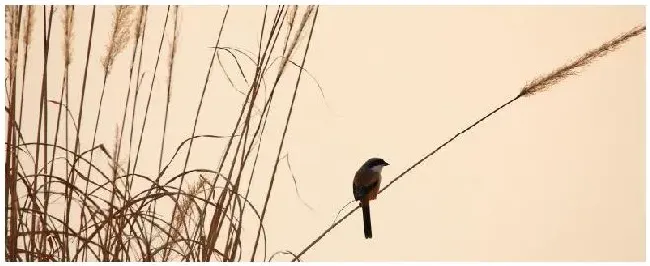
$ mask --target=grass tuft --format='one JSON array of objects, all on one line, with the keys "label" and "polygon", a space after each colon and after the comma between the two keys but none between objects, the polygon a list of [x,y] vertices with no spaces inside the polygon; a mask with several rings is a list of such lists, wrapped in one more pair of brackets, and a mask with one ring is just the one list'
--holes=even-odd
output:
[{"label": "grass tuft", "polygon": [[[6,57],[7,131],[5,175],[6,261],[241,261],[259,240],[242,237],[243,227],[259,228],[265,244],[266,234],[260,207],[249,198],[250,187],[269,178],[270,174],[255,170],[264,136],[272,96],[266,94],[266,77],[272,74],[275,79],[274,91],[285,66],[272,70],[274,58],[289,57],[294,49],[286,44],[282,51],[275,45],[277,40],[296,40],[292,19],[288,22],[287,15],[299,11],[299,7],[264,7],[265,11],[276,9],[272,24],[262,29],[263,42],[258,55],[243,53],[241,48],[219,46],[229,9],[224,7],[222,23],[215,28],[219,32],[210,64],[206,66],[206,75],[191,134],[179,142],[171,142],[167,135],[173,126],[169,120],[174,111],[170,106],[175,88],[175,64],[182,46],[181,7],[117,6],[112,11],[113,15],[110,29],[105,32],[98,31],[97,7],[92,6],[6,6]],[[235,74],[220,60],[219,64],[235,90],[235,80],[243,79],[249,88],[239,90],[245,95],[237,123],[231,135],[197,134],[198,123],[205,123],[201,110],[202,104],[216,104],[204,97],[207,90],[219,90],[208,81],[224,77],[211,74],[215,59],[224,51],[237,66]],[[224,150],[219,162],[192,169],[192,146],[197,143]],[[118,103],[110,102],[105,95],[109,79],[129,79],[129,86],[110,88],[126,95]],[[42,74],[41,82],[30,82],[26,67],[34,56],[43,56]],[[166,87],[164,112],[150,108],[159,84]],[[36,35],[33,25],[43,22],[43,49],[38,51],[30,47]],[[121,115],[121,120],[110,128],[104,115],[107,107]],[[150,12],[165,12],[163,28],[154,28],[150,22],[160,17],[149,16]],[[153,159],[142,143],[151,134],[161,138],[154,140]],[[46,70],[58,67],[63,68],[63,79],[55,80]],[[102,88],[95,87],[88,81],[90,75],[103,75]],[[80,32],[74,23],[85,18],[90,24],[88,31]],[[137,165],[140,160],[158,160],[157,166],[150,169]],[[49,61],[49,51],[62,51],[63,61]],[[24,121],[36,118],[37,128],[23,129]],[[114,139],[103,141],[99,132],[114,131]],[[157,80],[160,62],[165,65],[166,79]],[[27,90],[38,92],[33,101],[24,100]],[[147,119],[163,120],[163,127],[154,128]],[[116,58],[126,51],[132,59],[123,63]],[[108,40],[104,44],[94,37],[98,34],[108,34]],[[75,38],[82,38],[83,47],[73,47]],[[53,34],[61,34],[61,42],[50,42]],[[88,66],[98,61],[102,64],[100,71]],[[98,105],[97,113],[87,113],[90,105]],[[156,31],[155,45],[147,42]],[[145,53],[157,54],[151,63]],[[22,135],[22,130],[34,130],[35,134]],[[79,9],[90,9],[90,15],[86,17]],[[92,102],[90,95],[99,95],[99,102]],[[26,112],[23,120],[23,110],[39,110],[33,114]],[[204,222],[206,217],[213,217],[208,227]],[[71,67],[74,59],[83,67]],[[143,83],[149,93],[142,96]],[[56,12],[61,19],[52,20]],[[91,131],[79,131],[90,126]],[[54,116],[47,113],[55,109]]]}]

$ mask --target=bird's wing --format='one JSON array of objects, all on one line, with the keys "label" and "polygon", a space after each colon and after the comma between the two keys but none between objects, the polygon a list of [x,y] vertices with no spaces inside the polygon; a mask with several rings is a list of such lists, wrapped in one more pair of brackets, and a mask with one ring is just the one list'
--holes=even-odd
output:
[{"label": "bird's wing", "polygon": [[354,183],[353,184],[353,192],[355,200],[360,200],[366,195],[374,188],[378,185],[378,181],[376,181],[372,183],[367,185],[358,185]]}]

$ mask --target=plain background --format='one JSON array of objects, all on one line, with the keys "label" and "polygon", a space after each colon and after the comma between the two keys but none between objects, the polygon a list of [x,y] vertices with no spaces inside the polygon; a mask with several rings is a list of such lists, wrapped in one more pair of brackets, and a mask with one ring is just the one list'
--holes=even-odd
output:
[{"label": "plain background", "polygon": [[[460,137],[407,175],[371,204],[374,239],[363,239],[361,212],[357,213],[334,230],[302,258],[307,261],[637,261],[645,260],[645,33],[549,90],[516,102]],[[645,22],[643,7],[562,7],[322,6],[305,66],[323,88],[325,101],[313,79],[303,76],[285,148],[302,198],[312,209],[302,204],[285,163],[280,166],[266,221],[268,253],[286,249],[298,252],[333,222],[338,210],[352,198],[351,183],[354,172],[369,157],[380,156],[392,165],[384,169],[384,184],[459,131],[519,93],[527,81],[544,74],[625,31]],[[174,148],[189,135],[209,60],[225,7],[181,7],[182,23],[173,87],[166,161]],[[221,71],[214,71],[196,134],[229,134],[243,97],[228,84]],[[232,7],[221,44],[256,51],[263,7]],[[98,142],[112,143],[121,112],[110,112],[111,105],[122,111],[130,52],[118,56],[114,71],[119,78],[109,79]],[[102,79],[99,61],[108,35],[113,7],[99,7],[97,13],[95,48],[91,54],[88,103],[98,103]],[[74,71],[81,73],[87,37],[91,7],[76,7]],[[191,165],[215,168],[223,144],[209,141],[194,147]],[[147,122],[161,134],[166,70],[159,70],[150,112],[156,115]],[[152,159],[140,161],[140,172],[151,175],[157,171],[159,135],[148,134],[143,143],[142,156],[150,155]],[[152,71],[160,30],[148,35],[143,70]],[[40,58],[34,56],[30,62],[27,86],[40,86]],[[150,7],[149,27],[161,28],[166,7]],[[36,19],[34,51],[42,50],[42,10],[39,6]],[[285,116],[286,108],[280,106],[271,117],[279,130]],[[60,87],[61,69],[50,67],[52,89]],[[285,107],[295,79],[287,78],[281,94]],[[26,106],[37,108],[37,90],[26,91]],[[36,112],[26,114],[26,124],[36,128]],[[61,42],[61,28],[54,26],[52,42]],[[60,52],[52,52],[50,66],[62,61]],[[254,193],[266,192],[267,184],[261,183],[253,188]],[[269,138],[278,140],[282,131],[269,129]],[[81,76],[71,81],[71,92],[80,87]],[[271,161],[276,154],[273,147],[261,160]],[[94,120],[83,125],[82,132],[91,133]],[[269,175],[272,164],[262,164],[260,172]],[[90,105],[86,113],[95,115],[98,107]],[[244,233],[252,237],[257,226],[252,226]],[[35,132],[24,131],[27,138],[35,138]]]}]

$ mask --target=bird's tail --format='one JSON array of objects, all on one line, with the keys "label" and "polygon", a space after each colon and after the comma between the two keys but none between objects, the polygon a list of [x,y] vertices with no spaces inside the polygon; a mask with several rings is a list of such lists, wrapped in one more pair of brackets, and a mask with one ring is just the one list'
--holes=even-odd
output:
[{"label": "bird's tail", "polygon": [[364,230],[364,235],[366,239],[372,238],[372,229],[371,225],[370,208],[368,203],[363,204],[363,202],[361,205],[363,214]]}]

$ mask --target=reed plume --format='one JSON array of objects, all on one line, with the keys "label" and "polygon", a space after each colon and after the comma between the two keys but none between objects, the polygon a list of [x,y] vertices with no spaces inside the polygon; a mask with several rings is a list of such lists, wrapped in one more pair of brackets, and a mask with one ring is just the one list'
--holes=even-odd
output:
[{"label": "reed plume", "polygon": [[74,6],[66,5],[64,12],[63,22],[64,34],[64,63],[67,68],[71,62],[73,58],[72,52],[73,52],[72,46],[72,42],[74,37],[73,33],[74,21]]},{"label": "reed plume", "polygon": [[31,40],[34,22],[34,16],[35,10],[34,6],[29,5],[31,6],[26,6],[26,11],[25,28],[23,38],[23,42],[26,47],[30,44],[31,44]]},{"label": "reed plume", "polygon": [[[179,231],[182,229],[187,229],[187,219],[191,216],[193,212],[192,207],[195,202],[192,198],[184,197],[179,204],[178,211],[172,219],[172,229],[171,237],[172,241],[177,241],[180,234]],[[184,194],[193,196],[197,196],[204,191],[206,186],[209,184],[206,178],[202,175],[200,175],[199,179],[193,184],[189,186],[187,190]]]},{"label": "reed plume", "polygon": [[113,18],[111,35],[110,40],[106,47],[106,54],[102,59],[102,63],[105,72],[110,72],[116,56],[124,49],[129,42],[132,36],[131,32],[131,27],[134,21],[131,16],[135,8],[133,6],[119,5],[121,6],[116,6]]},{"label": "reed plume", "polygon": [[550,73],[532,80],[521,90],[521,96],[529,96],[545,90],[570,76],[578,74],[581,69],[587,66],[597,59],[604,56],[617,49],[629,39],[642,34],[646,29],[646,25],[637,26],[625,33],[620,34],[619,36],[603,44],[599,47],[591,50],[587,52],[575,60],[554,70]]}]

